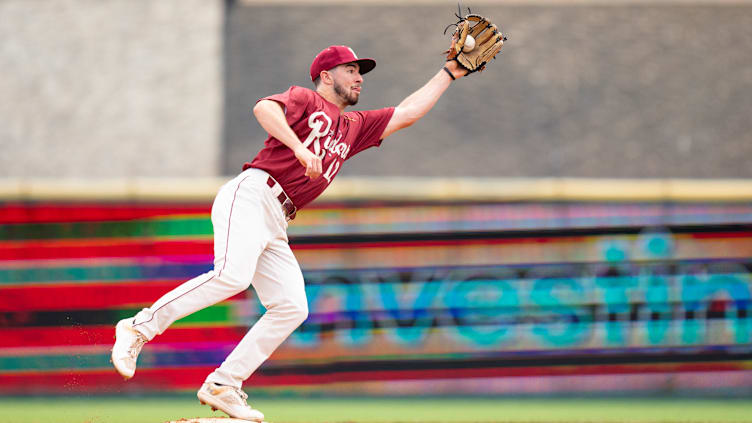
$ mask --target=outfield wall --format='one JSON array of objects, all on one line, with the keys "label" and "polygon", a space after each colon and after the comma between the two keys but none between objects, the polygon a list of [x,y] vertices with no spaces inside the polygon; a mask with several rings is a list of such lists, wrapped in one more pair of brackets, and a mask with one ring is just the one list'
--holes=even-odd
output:
[{"label": "outfield wall", "polygon": [[[705,190],[695,183],[694,198],[619,200],[593,189],[599,181],[560,181],[559,198],[519,199],[521,181],[479,181],[498,185],[494,195],[474,200],[462,197],[463,181],[415,181],[416,185],[459,188],[453,201],[451,191],[435,190],[433,199],[396,200],[410,191],[391,185],[392,199],[381,197],[374,181],[370,194],[355,194],[356,181],[342,180],[342,186],[301,213],[289,229],[291,245],[304,271],[311,316],[252,378],[248,387],[259,390],[388,394],[456,393],[671,392],[727,390],[743,394],[752,390],[752,320],[749,315],[752,260],[752,208],[747,181],[736,181],[736,197],[709,198],[723,189]],[[28,183],[12,193],[7,182],[0,220],[0,393],[156,391],[194,389],[221,361],[263,311],[252,289],[181,320],[143,350],[137,377],[125,384],[108,363],[114,323],[146,306],[183,281],[212,268],[211,196],[198,187],[192,195],[158,201],[131,193],[98,200],[68,192],[68,199],[39,183]],[[656,185],[642,180],[644,192],[660,192]]]}]

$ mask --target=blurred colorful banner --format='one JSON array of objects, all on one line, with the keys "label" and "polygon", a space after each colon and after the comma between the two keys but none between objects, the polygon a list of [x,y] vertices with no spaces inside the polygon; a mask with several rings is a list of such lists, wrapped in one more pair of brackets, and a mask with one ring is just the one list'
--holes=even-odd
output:
[{"label": "blurred colorful banner", "polygon": [[[323,389],[387,393],[432,392],[470,393],[653,389],[658,384],[707,389],[752,386],[752,319],[750,315],[752,254],[752,203],[634,203],[572,202],[428,203],[351,202],[324,203],[300,213],[289,229],[290,241],[305,275],[311,316],[247,383],[258,389]],[[196,389],[210,371],[220,363],[264,310],[251,290],[181,320],[144,348],[134,380],[123,382],[108,361],[116,322],[147,306],[173,287],[212,267],[212,231],[208,204],[110,202],[7,202],[0,205],[0,393],[65,393]]]}]

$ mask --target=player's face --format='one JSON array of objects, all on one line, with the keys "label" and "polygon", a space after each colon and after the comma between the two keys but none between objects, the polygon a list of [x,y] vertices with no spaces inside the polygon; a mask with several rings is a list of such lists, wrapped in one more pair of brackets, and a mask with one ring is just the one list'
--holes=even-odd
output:
[{"label": "player's face", "polygon": [[357,63],[351,63],[337,66],[332,73],[333,85],[334,91],[344,103],[351,106],[357,104],[362,86],[363,79],[359,72],[359,67]]}]

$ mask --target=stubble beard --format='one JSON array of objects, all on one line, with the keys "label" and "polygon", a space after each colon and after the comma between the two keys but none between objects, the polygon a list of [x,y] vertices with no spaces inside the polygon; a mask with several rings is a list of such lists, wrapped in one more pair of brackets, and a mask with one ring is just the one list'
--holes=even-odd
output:
[{"label": "stubble beard", "polygon": [[356,105],[358,101],[359,97],[357,92],[351,92],[346,88],[342,85],[335,81],[334,84],[334,90],[337,95],[342,99],[344,103],[350,106]]}]

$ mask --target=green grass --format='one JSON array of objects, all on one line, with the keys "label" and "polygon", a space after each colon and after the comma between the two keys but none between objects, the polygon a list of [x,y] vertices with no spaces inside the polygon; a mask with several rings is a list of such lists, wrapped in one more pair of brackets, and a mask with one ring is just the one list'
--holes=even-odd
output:
[{"label": "green grass", "polygon": [[[270,423],[297,423],[350,422],[364,423],[431,422],[463,423],[478,422],[510,422],[581,423],[585,422],[624,423],[752,422],[752,400],[646,399],[549,399],[429,398],[380,399],[348,398],[335,399],[297,398],[257,398],[251,403],[265,413]],[[11,423],[157,423],[184,418],[224,416],[198,404],[195,399],[185,397],[151,398],[132,397],[114,398],[96,398],[0,398],[0,421]]]}]

